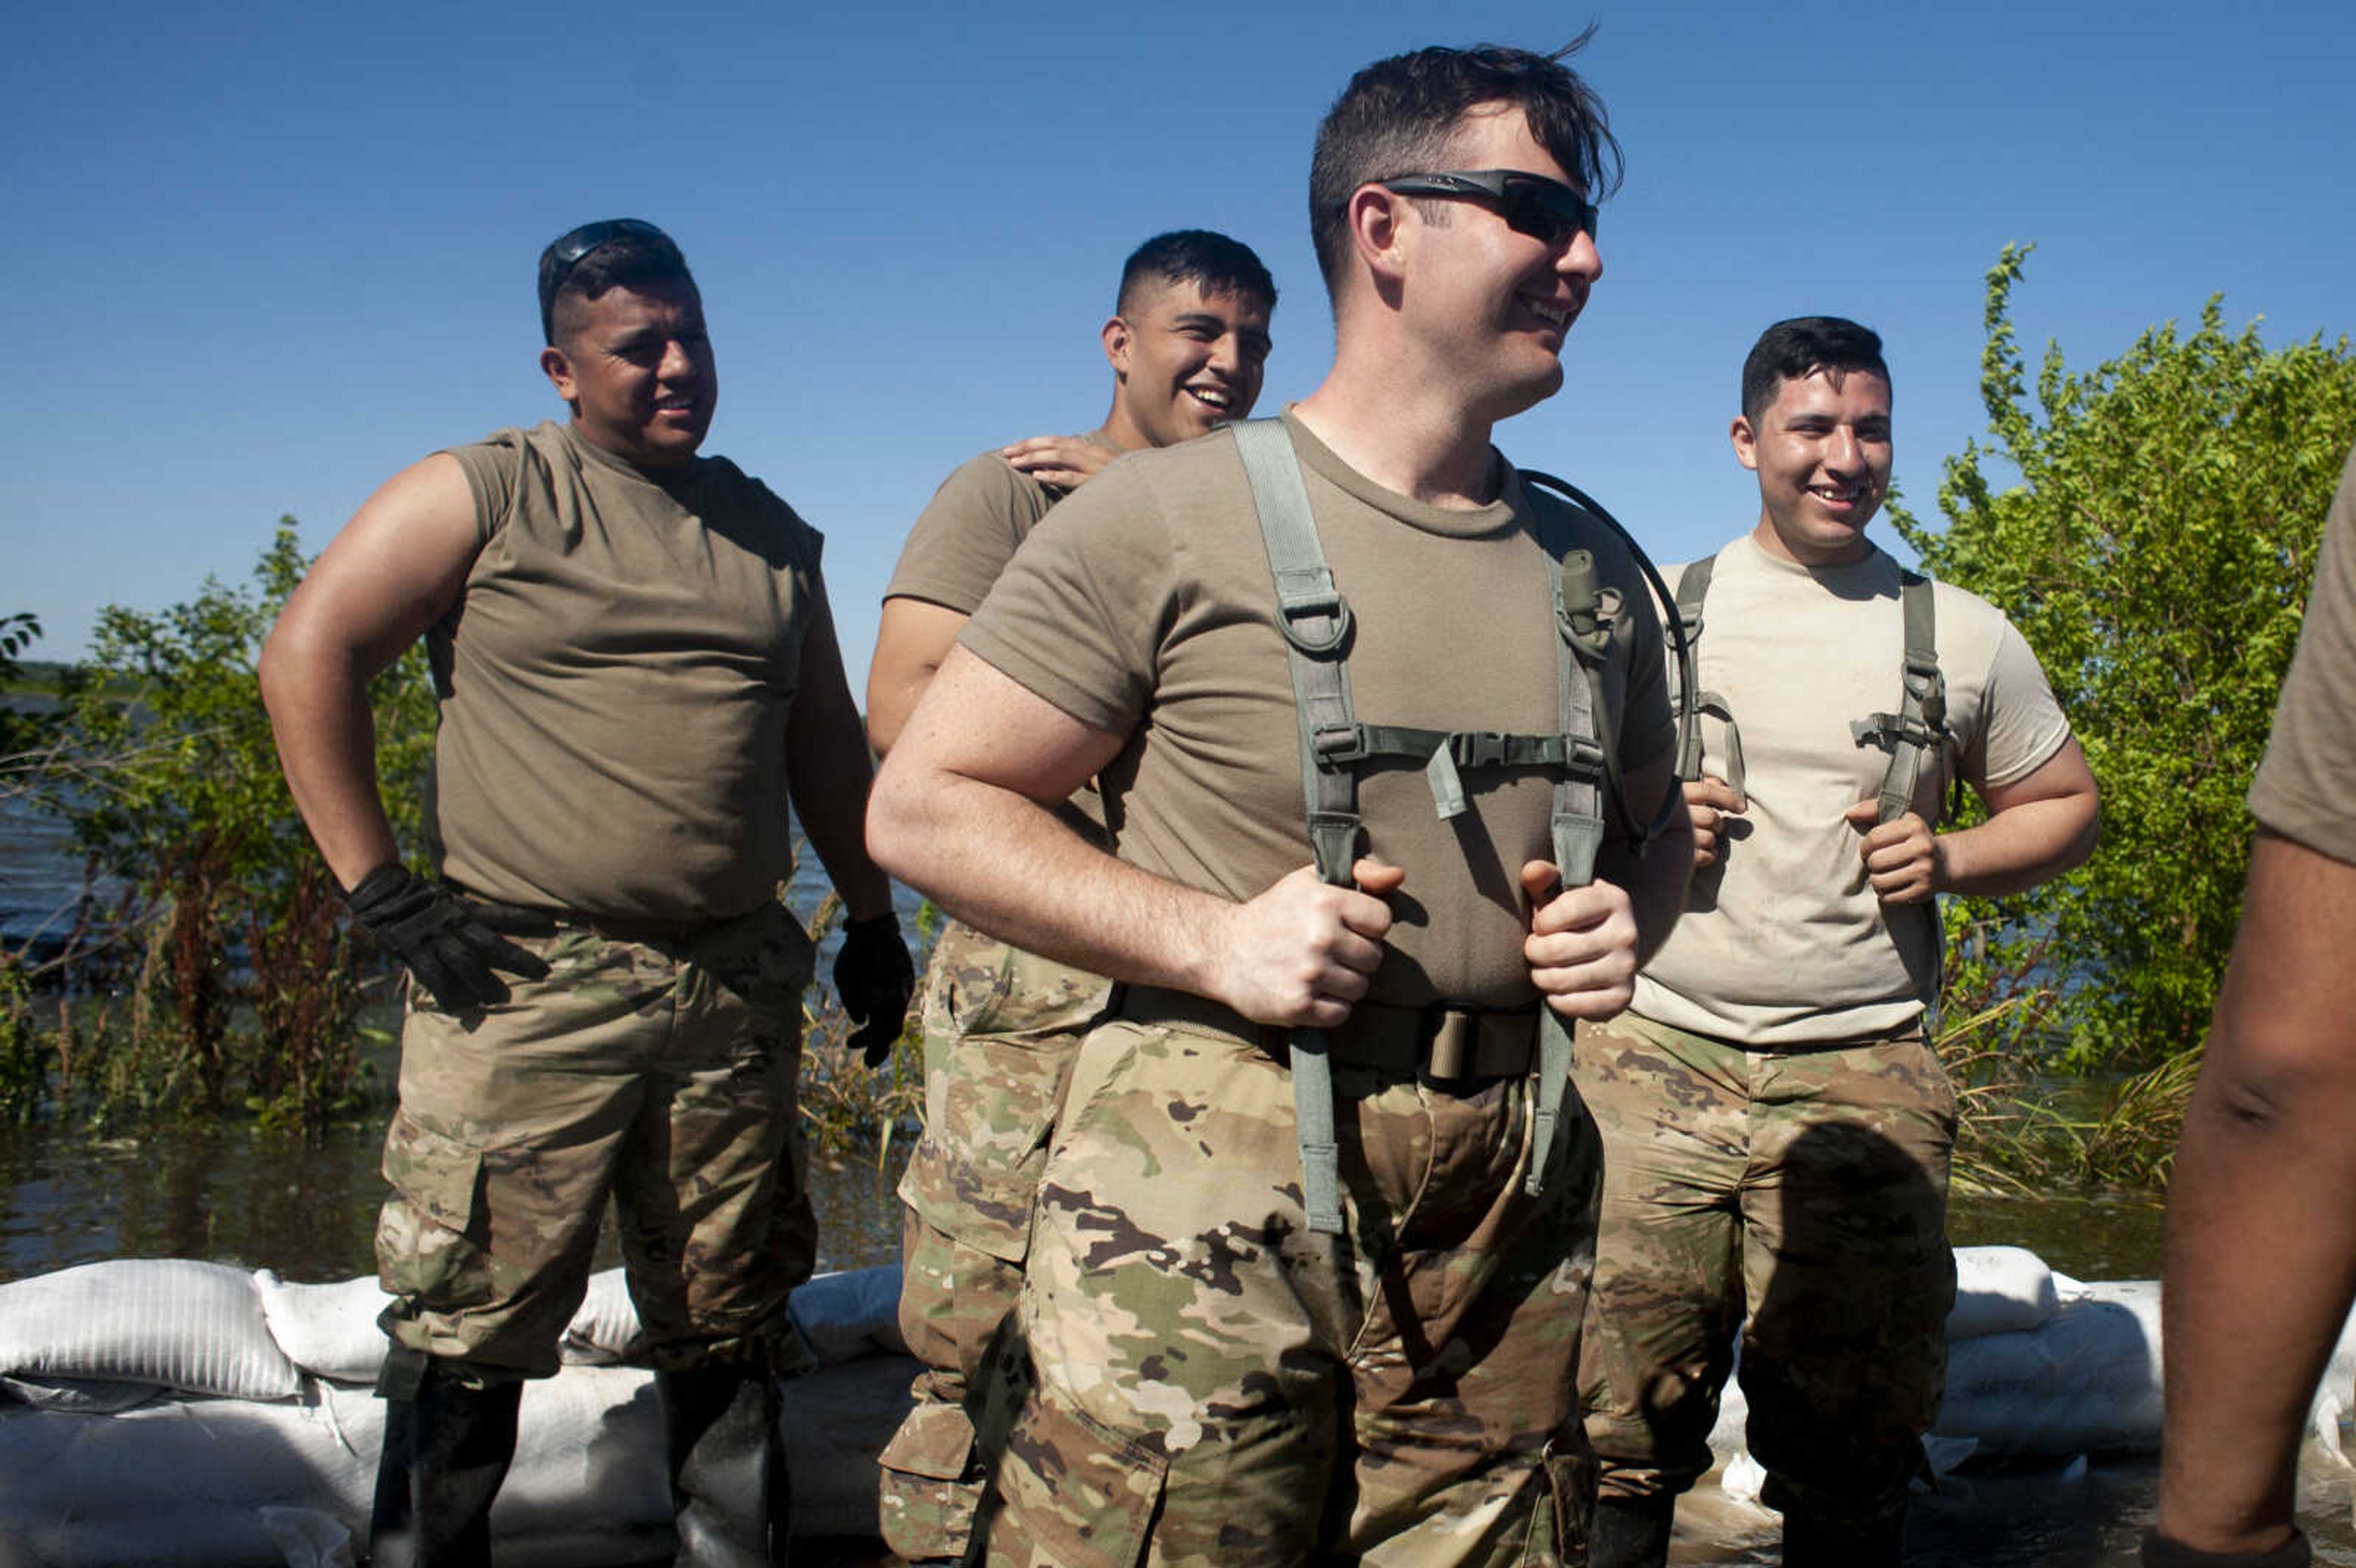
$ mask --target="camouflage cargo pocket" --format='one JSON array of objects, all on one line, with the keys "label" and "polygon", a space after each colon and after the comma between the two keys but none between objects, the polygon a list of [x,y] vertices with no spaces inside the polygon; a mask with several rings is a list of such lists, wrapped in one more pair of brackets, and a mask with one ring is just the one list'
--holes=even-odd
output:
[{"label": "camouflage cargo pocket", "polygon": [[920,1401],[912,1410],[879,1456],[879,1531],[886,1545],[902,1558],[916,1561],[961,1556],[970,1533],[982,1484],[974,1458],[975,1431],[964,1410],[957,1405]]},{"label": "camouflage cargo pocket", "polygon": [[380,1213],[376,1240],[380,1285],[395,1296],[421,1299],[442,1310],[481,1303],[491,1296],[491,1278],[483,1230],[483,1152],[478,1147],[434,1130],[397,1109],[386,1136],[381,1169],[393,1189]]},{"label": "camouflage cargo pocket", "polygon": [[1141,1561],[1164,1487],[1169,1458],[1156,1448],[1127,1441],[1080,1413],[1033,1399],[1010,1437],[983,1509],[988,1543],[984,1562],[996,1568],[1132,1568]]},{"label": "camouflage cargo pocket", "polygon": [[1047,1145],[1083,1035],[1075,1031],[1018,1040],[970,1035],[953,1042],[939,1098],[938,1117],[926,1131],[901,1185],[902,1199],[927,1223],[961,1243],[1008,1263],[1020,1264],[1027,1253],[1030,1218]]}]

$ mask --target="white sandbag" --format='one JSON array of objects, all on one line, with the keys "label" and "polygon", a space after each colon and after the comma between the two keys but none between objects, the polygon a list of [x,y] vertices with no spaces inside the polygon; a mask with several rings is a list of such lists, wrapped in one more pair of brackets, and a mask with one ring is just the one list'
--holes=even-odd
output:
[{"label": "white sandbag", "polygon": [[282,1507],[327,1511],[355,1532],[363,1531],[381,1432],[381,1404],[365,1392],[314,1384],[326,1396],[316,1404],[204,1398],[170,1398],[112,1415],[56,1413],[20,1408],[0,1410],[0,1539],[22,1549],[28,1562],[62,1568],[136,1563],[145,1568],[275,1568],[287,1557],[262,1518],[264,1509]]},{"label": "white sandbag", "polygon": [[[128,1409],[169,1392],[158,1384],[71,1379],[31,1380],[0,1376],[0,1395],[45,1410],[110,1413]],[[0,1568],[8,1568],[5,1558],[0,1558]]]},{"label": "white sandbag", "polygon": [[287,1282],[263,1269],[253,1275],[266,1326],[280,1349],[296,1367],[317,1377],[353,1383],[374,1383],[389,1344],[376,1320],[391,1299],[371,1275],[323,1285]]},{"label": "white sandbag", "polygon": [[300,1386],[299,1373],[271,1337],[252,1277],[244,1270],[189,1260],[117,1260],[92,1264],[0,1285],[0,1372],[30,1379],[70,1379],[153,1383],[181,1391],[253,1400],[293,1399]]},{"label": "white sandbag", "polygon": [[566,1363],[595,1366],[617,1364],[639,1331],[639,1320],[628,1293],[625,1270],[616,1267],[592,1275],[581,1307],[577,1308],[560,1342],[560,1355]]},{"label": "white sandbag", "polygon": [[1981,1246],[1955,1248],[1956,1300],[1945,1325],[1950,1342],[1993,1333],[2035,1329],[2051,1318],[2059,1307],[2054,1275],[2040,1258],[2027,1249],[2010,1246]]},{"label": "white sandbag", "polygon": [[894,1265],[817,1275],[793,1291],[787,1309],[803,1339],[822,1364],[836,1364],[883,1352],[904,1355],[907,1349],[897,1320],[902,1271]]},{"label": "white sandbag", "polygon": [[262,1527],[281,1552],[286,1568],[355,1568],[352,1531],[338,1519],[316,1509],[273,1506],[260,1509]]},{"label": "white sandbag", "polygon": [[[115,1416],[58,1414],[20,1407],[0,1408],[0,1541],[54,1568],[98,1568],[134,1563],[156,1568],[279,1567],[305,1549],[331,1555],[333,1523],[363,1543],[384,1408],[366,1389],[318,1382],[309,1404],[206,1399],[161,1401]],[[661,1424],[652,1375],[639,1370],[577,1367],[525,1386],[514,1462],[491,1515],[501,1568],[582,1568],[665,1560],[672,1550]],[[873,1356],[785,1382],[782,1422],[795,1492],[795,1530],[804,1535],[873,1535],[876,1530],[876,1455],[907,1410],[913,1360]],[[298,1521],[277,1509],[324,1516]]]},{"label": "white sandbag", "polygon": [[1976,1438],[1980,1456],[2065,1456],[2080,1453],[2147,1453],[2158,1450],[2160,1426],[2159,1289],[2157,1281],[2072,1285],[2053,1317],[2035,1330],[1986,1335],[1951,1344],[1945,1400],[1935,1428],[1940,1435]]}]

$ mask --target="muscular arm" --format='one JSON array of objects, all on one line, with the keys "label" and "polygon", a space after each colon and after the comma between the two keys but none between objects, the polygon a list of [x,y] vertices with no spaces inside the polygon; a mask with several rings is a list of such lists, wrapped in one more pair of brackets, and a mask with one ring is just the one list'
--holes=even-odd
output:
[{"label": "muscular arm", "polygon": [[1990,809],[1989,820],[1967,829],[1933,835],[1920,816],[1911,813],[1894,822],[1874,826],[1875,800],[1864,800],[1848,812],[1848,820],[1865,834],[1860,848],[1875,891],[1886,903],[1921,903],[1939,892],[1993,897],[2023,891],[2067,871],[2085,859],[2096,845],[2099,812],[2098,790],[2076,740],[2070,739],[2042,764],[2020,780],[1979,791]]},{"label": "muscular arm", "polygon": [[830,615],[821,588],[800,651],[800,681],[788,721],[787,740],[787,784],[796,815],[843,902],[848,919],[857,921],[891,912],[887,877],[868,855],[862,829],[872,780],[866,737],[849,689]]},{"label": "muscular arm", "polygon": [[2262,834],[2254,853],[2244,912],[2178,1150],[2169,1200],[2164,1288],[2165,1415],[2159,1528],[2183,1543],[2216,1552],[2267,1551],[2286,1539],[2292,1520],[2297,1450],[2311,1395],[2356,1293],[2356,1211],[2343,1198],[2356,1184],[2356,1047],[2338,981],[2356,924],[2356,869],[2286,839]]},{"label": "muscular arm", "polygon": [[926,600],[895,596],[884,601],[867,688],[866,737],[879,757],[888,754],[921,696],[953,645],[969,615]]},{"label": "muscular arm", "polygon": [[[1067,715],[963,648],[951,651],[879,773],[869,821],[869,842],[884,866],[959,917],[1021,947],[1124,981],[1172,987],[1215,998],[1261,1022],[1333,1027],[1343,1020],[1379,961],[1390,912],[1377,896],[1321,885],[1306,866],[1245,904],[1166,880],[1117,860],[1071,833],[1051,809],[1116,757],[1124,739]],[[1397,869],[1359,861],[1362,882],[1385,892],[1398,883]]]},{"label": "muscular arm", "polygon": [[399,853],[376,785],[374,730],[367,686],[459,597],[478,548],[476,502],[458,460],[441,453],[399,473],[365,503],[291,595],[262,650],[258,675],[284,771],[299,812],[337,882],[348,890],[373,869],[396,861]]},{"label": "muscular arm", "polygon": [[1999,896],[2033,887],[2081,864],[2094,849],[2098,830],[2099,805],[2096,784],[2074,737],[2029,774],[2011,784],[1980,791],[1991,813],[1988,820],[1969,829],[1938,835],[1939,891],[1967,895]]}]

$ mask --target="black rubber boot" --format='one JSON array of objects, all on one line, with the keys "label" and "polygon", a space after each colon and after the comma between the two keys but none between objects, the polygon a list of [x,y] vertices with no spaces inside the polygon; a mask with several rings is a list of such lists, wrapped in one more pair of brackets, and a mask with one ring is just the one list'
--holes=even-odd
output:
[{"label": "black rubber boot", "polygon": [[730,1366],[657,1372],[657,1383],[664,1414],[678,1541],[675,1568],[765,1568],[787,1562],[790,1498],[787,1465],[778,1426],[779,1403],[776,1380],[766,1372]]},{"label": "black rubber boot", "polygon": [[489,1511],[512,1459],[522,1384],[512,1381],[484,1388],[468,1387],[426,1361],[403,1380],[389,1376],[383,1445],[371,1511],[369,1561],[377,1568],[488,1568],[490,1561]]},{"label": "black rubber boot", "polygon": [[1591,1568],[1661,1568],[1666,1560],[1676,1505],[1675,1496],[1640,1499],[1607,1498],[1596,1501],[1590,1534],[1589,1561]]},{"label": "black rubber boot", "polygon": [[1783,1563],[1786,1568],[1897,1568],[1902,1562],[1905,1512],[1902,1509],[1897,1513],[1876,1519],[1830,1518],[1787,1510],[1783,1520]]}]

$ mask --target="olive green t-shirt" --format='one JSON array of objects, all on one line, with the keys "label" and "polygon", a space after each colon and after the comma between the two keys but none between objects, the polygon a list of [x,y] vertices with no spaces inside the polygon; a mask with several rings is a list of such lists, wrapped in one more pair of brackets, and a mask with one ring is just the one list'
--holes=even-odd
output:
[{"label": "olive green t-shirt", "polygon": [[2356,451],[2351,451],[2325,525],[2319,563],[2294,660],[2278,699],[2272,735],[2249,796],[2251,810],[2266,828],[2336,859],[2356,864]]},{"label": "olive green t-shirt", "polygon": [[442,700],[426,810],[429,844],[444,877],[489,900],[614,918],[699,921],[739,915],[769,899],[792,865],[785,745],[807,640],[834,635],[819,575],[821,537],[762,485],[723,458],[700,458],[676,478],[659,482],[552,421],[453,450],[475,495],[481,546],[457,606],[428,636]]},{"label": "olive green t-shirt", "polygon": [[[1900,709],[1904,644],[1899,563],[1879,549],[1857,564],[1815,570],[1770,555],[1747,533],[1718,553],[1697,645],[1700,688],[1724,696],[1740,734],[1749,808],[1732,826],[1719,865],[1696,873],[1682,917],[1638,978],[1633,1011],[1659,1022],[1770,1050],[1864,1038],[1905,1027],[1934,997],[1943,953],[1933,905],[1885,907],[1872,892],[1860,852],[1863,833],[1842,819],[1845,810],[1879,794],[1890,755],[1852,737],[1850,721]],[[1949,743],[1918,779],[1914,809],[1935,824],[1947,781],[1958,774],[1977,787],[2014,784],[2049,761],[2069,738],[2069,726],[2030,648],[1994,605],[1944,581],[1934,585],[1935,647],[1946,690]],[[1705,719],[1704,771],[1728,778],[1726,727]],[[1674,589],[1682,568],[1663,574]]]},{"label": "olive green t-shirt", "polygon": [[[1057,709],[1130,741],[1102,781],[1119,858],[1159,876],[1240,902],[1311,861],[1292,686],[1258,517],[1232,437],[1218,435],[1130,456],[1088,481],[1039,526],[963,633],[969,650]],[[1432,729],[1555,734],[1559,726],[1552,569],[1534,530],[1533,498],[1500,456],[1498,502],[1472,511],[1425,505],[1386,490],[1349,467],[1287,415],[1324,551],[1356,623],[1347,669],[1358,720]],[[1469,810],[1440,820],[1420,763],[1403,760],[1365,768],[1359,786],[1367,851],[1405,868],[1405,887],[1387,900],[1397,917],[1371,995],[1404,1006],[1441,998],[1479,1007],[1515,1007],[1536,997],[1521,951],[1529,913],[1517,873],[1526,860],[1551,860],[1552,780],[1538,768],[1464,772]],[[1581,514],[1571,530],[1622,600],[1605,686],[1623,763],[1633,769],[1663,756],[1672,741],[1656,618],[1625,549]]]}]

